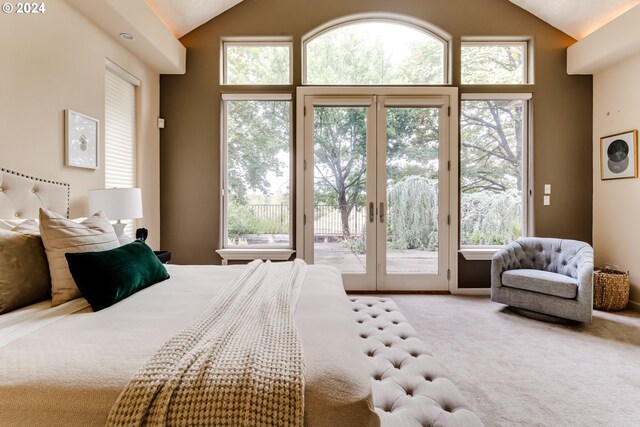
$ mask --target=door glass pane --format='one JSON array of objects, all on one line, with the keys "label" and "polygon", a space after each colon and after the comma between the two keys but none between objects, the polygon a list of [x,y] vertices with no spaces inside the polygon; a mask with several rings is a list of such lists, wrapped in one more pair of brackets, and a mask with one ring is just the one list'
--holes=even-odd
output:
[{"label": "door glass pane", "polygon": [[366,151],[367,107],[317,107],[314,111],[314,243],[315,263],[335,266],[343,273],[366,273],[366,268],[366,159]]},{"label": "door glass pane", "polygon": [[438,258],[439,236],[438,218],[439,180],[439,108],[408,108],[387,108],[387,115],[387,239],[386,243],[387,263],[387,273],[415,273],[438,274]]}]

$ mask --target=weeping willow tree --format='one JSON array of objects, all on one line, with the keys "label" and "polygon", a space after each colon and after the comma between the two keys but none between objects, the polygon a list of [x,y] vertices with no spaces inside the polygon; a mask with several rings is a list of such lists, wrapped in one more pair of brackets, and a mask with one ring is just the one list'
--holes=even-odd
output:
[{"label": "weeping willow tree", "polygon": [[461,245],[502,245],[519,237],[522,231],[522,196],[519,190],[513,189],[498,193],[483,191],[472,193],[463,193],[461,200]]},{"label": "weeping willow tree", "polygon": [[438,250],[438,181],[417,176],[407,176],[390,187],[388,194],[388,234],[391,239],[391,245],[398,249],[416,249],[434,251]]}]

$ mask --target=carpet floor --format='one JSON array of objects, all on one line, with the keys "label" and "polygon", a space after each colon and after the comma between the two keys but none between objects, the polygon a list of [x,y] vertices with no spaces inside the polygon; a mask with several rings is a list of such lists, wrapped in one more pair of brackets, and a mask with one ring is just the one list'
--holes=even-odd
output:
[{"label": "carpet floor", "polygon": [[442,295],[389,295],[397,304],[472,407],[487,426],[640,426],[640,313],[628,310],[618,313],[594,311],[593,323],[585,326],[570,326],[547,323],[526,318],[511,312],[503,305],[491,302],[487,297],[477,297]]}]

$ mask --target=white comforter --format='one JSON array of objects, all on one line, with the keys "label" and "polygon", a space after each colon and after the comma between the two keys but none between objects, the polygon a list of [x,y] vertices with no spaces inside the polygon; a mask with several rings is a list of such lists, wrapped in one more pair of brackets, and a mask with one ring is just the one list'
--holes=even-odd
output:
[{"label": "white comforter", "polygon": [[[144,363],[171,337],[188,326],[222,287],[229,283],[245,267],[191,266],[168,266],[171,279],[148,288],[111,307],[96,313],[87,308],[65,316],[59,311],[54,321],[50,319],[35,326],[32,321],[11,321],[11,336],[0,349],[0,425],[84,426],[105,424],[108,412],[125,385]],[[295,317],[303,347],[305,370],[305,426],[376,426],[379,422],[373,408],[367,361],[360,348],[352,315],[337,271],[328,267],[310,266],[299,301]],[[3,339],[4,328],[0,332],[0,344]],[[27,334],[20,337],[22,329]]]}]

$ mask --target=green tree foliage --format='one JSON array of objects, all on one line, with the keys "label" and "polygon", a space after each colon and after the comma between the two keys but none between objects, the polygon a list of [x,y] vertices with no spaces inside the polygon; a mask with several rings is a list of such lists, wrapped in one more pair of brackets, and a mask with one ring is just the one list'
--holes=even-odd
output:
[{"label": "green tree foliage", "polygon": [[288,165],[278,160],[277,156],[282,152],[289,152],[290,138],[290,103],[282,101],[228,101],[227,106],[227,137],[228,147],[227,152],[228,182],[229,196],[235,198],[237,202],[245,202],[248,189],[268,194],[271,190],[267,174],[272,172],[279,176],[283,176],[283,170],[288,169]]},{"label": "green tree foliage", "polygon": [[524,84],[524,65],[523,58],[525,46],[521,44],[519,45],[469,45],[463,46],[461,50],[462,60],[461,75],[463,84]]},{"label": "green tree foliage", "polygon": [[[520,101],[481,100],[462,102],[461,117],[461,241],[465,244],[494,244],[509,240],[521,232],[522,182],[522,124],[524,103]],[[404,29],[419,34],[406,37],[397,28],[374,33],[361,31],[364,24],[353,24],[326,33],[309,42],[307,56],[307,77],[310,84],[382,85],[387,84],[442,84],[444,76],[444,49],[440,42],[408,27]],[[437,247],[437,198],[432,197],[439,168],[439,110],[432,108],[387,108],[387,172],[389,192],[389,230],[394,246],[432,250]],[[355,206],[364,205],[366,198],[366,109],[361,107],[319,107],[314,109],[315,189],[316,203],[333,205],[340,209],[343,236],[350,237],[348,218]],[[286,165],[277,160],[279,154],[289,150],[290,132],[289,103],[280,101],[234,101],[228,103],[228,174],[233,206],[246,205],[249,192],[270,193],[268,174],[282,175]],[[463,73],[465,81],[501,83],[511,83],[522,76],[522,49],[483,46],[463,50]],[[288,81],[288,50],[244,49],[230,52],[229,75],[236,82],[263,83]],[[242,230],[244,220],[235,218],[234,229]],[[273,231],[279,228],[262,224]],[[428,204],[431,213],[425,213]]]},{"label": "green tree foliage", "polygon": [[227,84],[289,84],[290,55],[288,46],[232,46],[227,46]]},{"label": "green tree foliage", "polygon": [[351,212],[356,205],[365,202],[361,197],[366,189],[366,109],[362,107],[321,107],[315,109],[314,132],[314,142],[316,181],[316,190],[315,199],[316,203],[336,204],[340,212],[344,237],[350,237],[350,232],[348,219]]},{"label": "green tree foliage", "polygon": [[522,231],[522,195],[519,191],[512,189],[499,193],[488,191],[479,191],[462,195],[461,204],[461,230],[460,240],[462,245],[502,245],[519,237]]},{"label": "green tree foliage", "polygon": [[390,23],[370,22],[342,26],[321,35],[307,44],[307,80],[309,84],[356,85],[444,84],[444,45],[441,41],[426,33],[404,25]]},{"label": "green tree foliage", "polygon": [[465,193],[483,190],[499,193],[511,189],[522,190],[522,146],[523,114],[524,102],[520,100],[480,100],[476,101],[463,101],[461,112],[461,191]]},{"label": "green tree foliage", "polygon": [[437,251],[438,245],[438,181],[417,176],[407,176],[393,185],[388,190],[388,235],[392,239],[391,246],[400,249],[416,249],[430,251]]}]

